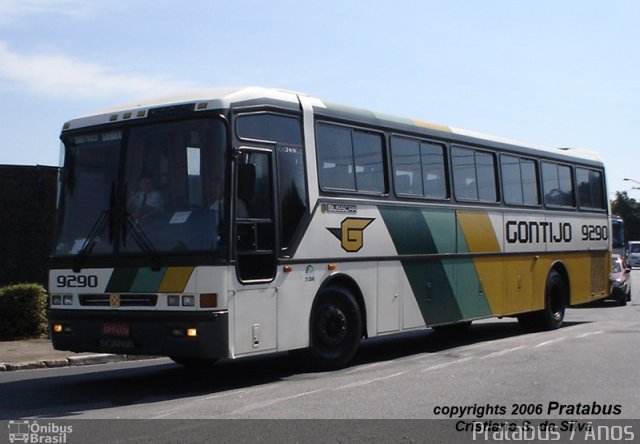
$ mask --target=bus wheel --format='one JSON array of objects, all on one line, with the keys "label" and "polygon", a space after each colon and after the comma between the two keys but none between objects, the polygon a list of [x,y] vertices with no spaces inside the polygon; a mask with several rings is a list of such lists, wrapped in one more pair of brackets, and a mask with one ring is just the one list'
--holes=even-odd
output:
[{"label": "bus wheel", "polygon": [[216,359],[194,358],[170,357],[174,362],[190,370],[201,371],[208,370],[214,365],[217,360]]},{"label": "bus wheel", "polygon": [[564,318],[568,297],[566,284],[563,278],[556,270],[552,270],[547,279],[545,294],[545,308],[540,315],[542,327],[548,330],[556,329],[562,326]]},{"label": "bus wheel", "polygon": [[327,286],[317,295],[311,315],[310,322],[310,336],[311,344],[309,348],[304,351],[304,358],[312,367],[323,370],[339,368],[347,365],[357,351],[362,333],[362,320],[360,310],[352,294],[345,288],[333,286]]},{"label": "bus wheel", "polygon": [[534,330],[551,330],[559,328],[563,323],[568,297],[566,284],[562,276],[555,270],[551,270],[547,278],[545,290],[545,308],[540,311],[519,316],[518,319],[520,323],[525,329]]}]

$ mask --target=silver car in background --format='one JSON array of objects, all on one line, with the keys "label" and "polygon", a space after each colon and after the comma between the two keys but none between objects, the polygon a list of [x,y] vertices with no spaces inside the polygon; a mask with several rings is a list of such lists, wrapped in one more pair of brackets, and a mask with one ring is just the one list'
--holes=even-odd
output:
[{"label": "silver car in background", "polygon": [[640,241],[630,241],[628,251],[628,264],[630,268],[636,267],[640,267]]}]

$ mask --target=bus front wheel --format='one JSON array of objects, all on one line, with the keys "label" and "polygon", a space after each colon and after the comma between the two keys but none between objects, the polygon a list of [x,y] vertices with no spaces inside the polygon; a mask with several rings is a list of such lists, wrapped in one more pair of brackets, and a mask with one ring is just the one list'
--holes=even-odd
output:
[{"label": "bus front wheel", "polygon": [[345,288],[337,286],[328,286],[320,291],[316,298],[311,314],[310,323],[310,347],[304,351],[304,359],[314,368],[325,370],[338,368],[346,366],[357,351],[362,334],[362,316],[358,305],[352,293]]}]

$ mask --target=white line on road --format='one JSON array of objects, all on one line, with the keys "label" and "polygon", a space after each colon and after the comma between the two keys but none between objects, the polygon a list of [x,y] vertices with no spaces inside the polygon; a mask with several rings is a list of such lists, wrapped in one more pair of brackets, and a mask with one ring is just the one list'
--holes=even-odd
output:
[{"label": "white line on road", "polygon": [[340,375],[345,375],[371,369],[372,368],[391,363],[392,361],[381,361],[383,362],[378,362],[364,365],[358,366],[354,368],[341,372]]},{"label": "white line on road", "polygon": [[548,345],[549,344],[562,341],[563,340],[567,338],[565,337],[561,337],[557,338],[542,342],[534,346],[534,348],[536,348]]},{"label": "white line on road", "polygon": [[464,358],[458,359],[454,361],[447,362],[440,364],[434,365],[421,370],[421,372],[425,372],[444,368],[457,364],[471,360],[474,357],[466,357]]},{"label": "white line on road", "polygon": [[[244,393],[249,391],[249,389],[243,389],[230,391],[224,393],[220,393],[213,395],[206,396],[198,399],[198,402],[207,401],[214,399],[222,398],[227,396],[234,395],[240,395]],[[181,407],[169,410],[157,415],[151,417],[151,419],[159,419],[176,414],[177,413],[186,407],[182,406]]]},{"label": "white line on road", "polygon": [[369,379],[346,384],[335,388],[334,390],[339,390],[357,387],[384,380],[399,376],[407,373],[407,371],[400,371],[402,372],[395,373],[390,375],[374,378]]},{"label": "white line on road", "polygon": [[520,346],[519,346],[508,349],[497,351],[484,356],[480,359],[487,359],[505,355],[506,354],[525,348],[527,347],[523,345],[522,345]]},{"label": "white line on road", "polygon": [[293,395],[288,396],[270,400],[265,402],[252,404],[231,412],[225,415],[234,415],[243,414],[248,412],[254,410],[270,406],[274,404],[294,399],[312,394],[326,390],[325,388],[309,391],[300,393]]},{"label": "white line on road", "polygon": [[597,330],[599,331],[589,332],[576,336],[578,338],[582,338],[603,333],[603,331],[601,330]]}]

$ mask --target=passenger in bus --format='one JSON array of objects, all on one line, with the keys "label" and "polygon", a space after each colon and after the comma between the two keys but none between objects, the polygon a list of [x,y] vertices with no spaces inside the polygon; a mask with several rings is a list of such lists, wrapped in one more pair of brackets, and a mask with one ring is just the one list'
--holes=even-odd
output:
[{"label": "passenger in bus", "polygon": [[164,201],[161,193],[157,190],[150,174],[140,174],[138,182],[138,190],[131,193],[128,198],[127,205],[128,212],[136,219],[141,219],[160,212],[164,210]]}]

